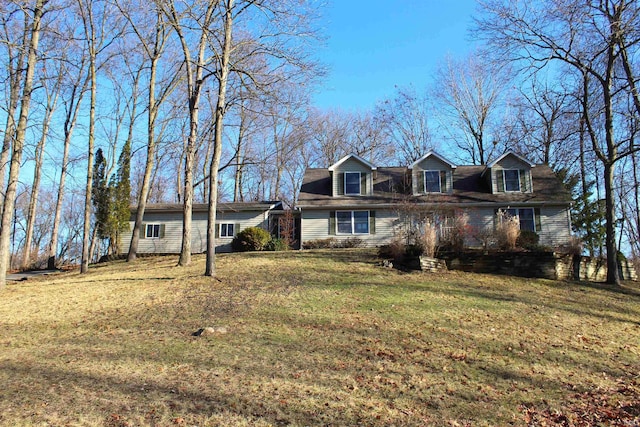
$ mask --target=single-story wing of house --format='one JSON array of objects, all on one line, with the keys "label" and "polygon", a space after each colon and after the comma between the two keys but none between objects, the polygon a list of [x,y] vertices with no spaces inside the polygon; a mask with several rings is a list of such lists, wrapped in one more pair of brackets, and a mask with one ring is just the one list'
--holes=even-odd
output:
[{"label": "single-story wing of house", "polygon": [[[494,228],[497,215],[500,211],[519,218],[520,229],[537,233],[541,245],[554,246],[568,243],[571,236],[570,206],[572,201],[570,194],[550,167],[533,163],[512,152],[507,152],[488,165],[472,166],[457,165],[435,152],[430,152],[407,167],[379,167],[354,154],[349,155],[327,168],[310,168],[306,170],[297,204],[301,217],[301,236],[302,248],[308,241],[332,238],[342,240],[357,237],[368,246],[377,246],[389,243],[398,236],[399,229],[406,225],[406,211],[412,207],[420,207],[422,212],[431,210],[442,218],[463,211],[468,217],[469,230],[489,230]],[[480,241],[469,236],[464,239],[469,246],[480,246]],[[445,219],[440,225],[447,226]]]},{"label": "single-story wing of house", "polygon": [[[138,254],[167,254],[180,253],[182,240],[183,218],[183,204],[151,204],[146,206],[138,247]],[[279,201],[267,201],[263,202],[241,202],[227,203],[221,202],[217,203],[216,226],[215,231],[217,252],[231,252],[231,242],[236,234],[246,228],[256,226],[269,230],[273,228],[272,213],[282,211],[284,205]],[[208,204],[194,204],[192,210],[192,253],[204,253],[206,249],[207,217]],[[120,253],[128,253],[137,207],[132,207],[129,230],[122,234]]]}]

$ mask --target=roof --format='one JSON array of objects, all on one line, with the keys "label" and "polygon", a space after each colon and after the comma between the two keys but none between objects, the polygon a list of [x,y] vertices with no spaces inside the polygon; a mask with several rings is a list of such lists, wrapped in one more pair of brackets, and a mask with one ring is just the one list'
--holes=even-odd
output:
[{"label": "roof", "polygon": [[536,165],[525,158],[521,156],[510,150],[503,154],[495,160],[487,165],[488,169],[493,167],[499,162],[506,157],[510,155],[514,156],[515,157],[521,161],[527,164],[533,169]]},{"label": "roof", "polygon": [[533,193],[491,193],[488,182],[481,176],[486,166],[458,166],[454,171],[453,192],[422,195],[416,196],[412,195],[411,170],[405,167],[378,168],[374,176],[374,191],[372,196],[332,196],[330,175],[328,169],[314,168],[307,169],[299,195],[297,206],[303,208],[357,207],[391,205],[408,200],[420,203],[456,206],[465,205],[485,205],[532,204],[536,205],[549,204],[567,205],[571,203],[571,196],[548,165],[538,165],[532,169]]},{"label": "roof", "polygon": [[340,165],[346,161],[352,158],[362,163],[372,170],[377,170],[376,166],[367,161],[359,156],[355,154],[349,154],[341,159],[337,162],[329,167],[328,169],[329,171],[333,171],[335,169]]},{"label": "roof", "polygon": [[[280,201],[264,201],[260,202],[218,202],[216,208],[216,212],[259,211],[265,211],[275,209],[283,209],[282,202]],[[182,212],[183,208],[183,204],[179,203],[164,203],[160,204],[148,204],[145,208],[145,212]],[[208,204],[204,203],[194,203],[192,209],[193,212],[208,212]],[[134,212],[137,210],[137,206],[132,206],[130,211]]]},{"label": "roof", "polygon": [[448,165],[454,170],[457,166],[453,163],[444,157],[433,151],[429,151],[429,152],[417,160],[409,166],[409,169],[412,169],[421,162],[428,158],[429,157],[434,157],[441,161],[442,162]]}]

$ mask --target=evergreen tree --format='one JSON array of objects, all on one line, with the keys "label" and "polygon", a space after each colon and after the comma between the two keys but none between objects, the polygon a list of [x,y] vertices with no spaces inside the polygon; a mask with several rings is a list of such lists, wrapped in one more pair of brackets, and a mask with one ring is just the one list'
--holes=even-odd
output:
[{"label": "evergreen tree", "polygon": [[130,208],[130,196],[131,192],[130,177],[131,145],[131,141],[127,140],[123,148],[118,161],[118,168],[116,176],[116,182],[109,185],[113,189],[111,198],[112,206],[111,222],[112,232],[110,238],[110,253],[117,253],[119,247],[121,232],[126,231],[129,225],[129,220],[131,215]]},{"label": "evergreen tree", "polygon": [[106,173],[107,164],[102,149],[98,149],[95,155],[95,159],[93,173],[92,202],[95,209],[94,213],[96,222],[97,234],[100,239],[105,239],[109,237],[110,196],[110,190]]}]

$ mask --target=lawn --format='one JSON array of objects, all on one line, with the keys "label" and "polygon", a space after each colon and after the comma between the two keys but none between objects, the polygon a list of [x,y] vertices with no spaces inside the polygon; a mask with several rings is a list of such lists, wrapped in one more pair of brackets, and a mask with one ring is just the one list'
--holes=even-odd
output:
[{"label": "lawn", "polygon": [[[438,275],[402,272],[381,267],[371,250],[319,251],[219,255],[217,261],[218,279],[203,278],[204,257],[196,256],[192,267],[176,268],[177,257],[146,257],[134,263],[116,262],[93,266],[88,274],[66,273],[7,285],[0,301],[0,425],[208,426],[331,425],[399,426],[568,425],[640,425],[640,285],[629,282],[619,289],[597,284],[564,282],[451,272]],[[221,332],[192,336],[201,327],[220,327]]]}]

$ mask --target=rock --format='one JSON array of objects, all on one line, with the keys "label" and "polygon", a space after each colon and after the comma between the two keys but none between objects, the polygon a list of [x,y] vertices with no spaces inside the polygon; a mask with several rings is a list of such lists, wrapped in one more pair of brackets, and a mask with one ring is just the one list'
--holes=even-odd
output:
[{"label": "rock", "polygon": [[228,332],[228,328],[224,326],[217,326],[213,327],[207,327],[201,328],[196,331],[191,335],[193,336],[197,336],[218,335],[227,334]]}]

